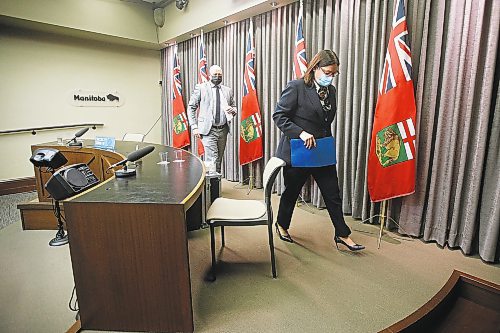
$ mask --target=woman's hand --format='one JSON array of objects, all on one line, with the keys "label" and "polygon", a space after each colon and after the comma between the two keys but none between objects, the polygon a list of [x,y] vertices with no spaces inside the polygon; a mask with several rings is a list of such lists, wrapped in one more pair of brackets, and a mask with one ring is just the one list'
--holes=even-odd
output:
[{"label": "woman's hand", "polygon": [[197,128],[196,129],[192,129],[192,133],[195,138],[201,139],[201,134],[200,136],[199,132]]},{"label": "woman's hand", "polygon": [[316,147],[316,142],[313,135],[308,133],[304,131],[303,130],[299,136],[304,142],[304,146],[305,145],[307,149],[311,149],[312,147]]}]

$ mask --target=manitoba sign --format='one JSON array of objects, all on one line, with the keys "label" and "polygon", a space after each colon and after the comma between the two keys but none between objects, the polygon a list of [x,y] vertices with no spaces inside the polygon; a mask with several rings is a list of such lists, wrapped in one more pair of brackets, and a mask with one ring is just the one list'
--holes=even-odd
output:
[{"label": "manitoba sign", "polygon": [[118,107],[124,105],[124,98],[116,91],[97,91],[79,90],[75,90],[69,93],[69,101],[73,106],[82,107]]}]

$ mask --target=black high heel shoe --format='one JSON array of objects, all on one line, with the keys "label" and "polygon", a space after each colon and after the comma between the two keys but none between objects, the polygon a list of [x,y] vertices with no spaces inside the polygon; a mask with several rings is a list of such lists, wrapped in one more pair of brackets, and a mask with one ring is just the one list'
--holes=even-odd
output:
[{"label": "black high heel shoe", "polygon": [[365,246],[358,244],[356,244],[352,246],[349,245],[339,237],[337,236],[334,237],[335,244],[338,250],[338,243],[345,245],[350,251],[357,251],[365,249]]},{"label": "black high heel shoe", "polygon": [[290,235],[282,235],[279,229],[277,222],[275,222],[275,224],[276,232],[281,240],[286,242],[293,243],[295,243],[294,242]]}]

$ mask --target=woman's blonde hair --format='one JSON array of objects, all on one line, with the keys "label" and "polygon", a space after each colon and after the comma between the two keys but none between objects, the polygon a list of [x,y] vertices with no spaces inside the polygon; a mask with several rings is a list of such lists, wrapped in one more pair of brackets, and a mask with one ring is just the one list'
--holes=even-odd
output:
[{"label": "woman's blonde hair", "polygon": [[328,50],[322,50],[317,53],[309,63],[306,71],[303,76],[305,84],[310,87],[313,83],[314,77],[314,71],[316,68],[329,66],[332,65],[340,65],[338,57],[334,51]]}]

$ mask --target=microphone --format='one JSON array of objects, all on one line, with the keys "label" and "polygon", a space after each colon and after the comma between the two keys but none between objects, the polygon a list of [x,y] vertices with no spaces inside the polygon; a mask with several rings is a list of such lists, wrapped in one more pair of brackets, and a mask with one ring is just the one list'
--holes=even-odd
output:
[{"label": "microphone", "polygon": [[142,158],[150,153],[155,149],[154,146],[148,146],[135,151],[127,155],[127,158],[114,164],[109,167],[106,171],[118,166],[124,165],[124,169],[115,171],[115,176],[119,178],[122,177],[126,177],[131,176],[136,174],[135,169],[128,169],[126,163],[129,162],[134,162]]},{"label": "microphone", "polygon": [[85,128],[84,128],[77,132],[73,138],[68,142],[68,146],[76,146],[81,147],[82,145],[82,143],[81,142],[77,142],[76,138],[78,138],[84,135],[89,129],[89,127]]},{"label": "microphone", "polygon": [[148,146],[143,148],[142,148],[132,152],[127,156],[127,160],[131,162],[134,162],[142,158],[150,153],[155,149],[154,146]]}]

